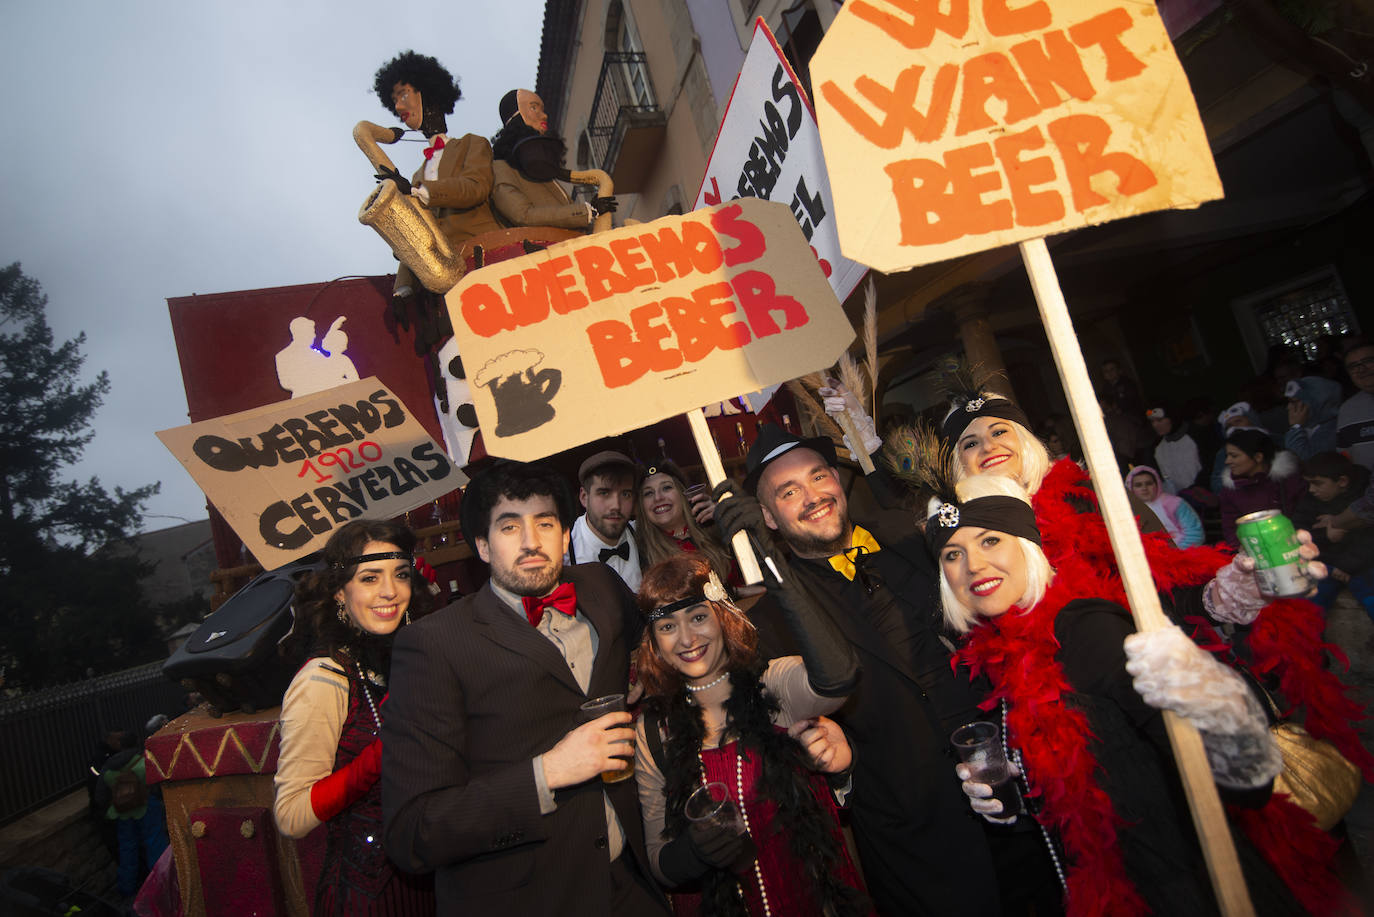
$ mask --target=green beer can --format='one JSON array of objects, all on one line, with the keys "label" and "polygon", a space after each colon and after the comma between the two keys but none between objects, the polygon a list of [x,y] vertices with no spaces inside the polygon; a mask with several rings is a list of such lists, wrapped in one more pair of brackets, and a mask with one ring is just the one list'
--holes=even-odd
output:
[{"label": "green beer can", "polygon": [[1306,594],[1312,586],[1306,572],[1306,564],[1299,555],[1299,546],[1292,522],[1278,510],[1272,509],[1247,514],[1237,519],[1237,536],[1241,546],[1256,562],[1255,574],[1262,594],[1280,597],[1292,597]]}]

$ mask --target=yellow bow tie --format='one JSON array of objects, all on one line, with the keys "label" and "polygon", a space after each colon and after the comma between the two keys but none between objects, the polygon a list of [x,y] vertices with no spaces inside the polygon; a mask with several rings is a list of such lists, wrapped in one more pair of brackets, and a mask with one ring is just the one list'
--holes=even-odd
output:
[{"label": "yellow bow tie", "polygon": [[856,574],[856,568],[853,558],[861,552],[870,554],[876,553],[882,549],[874,537],[866,530],[856,524],[853,531],[852,546],[848,550],[830,557],[829,562],[831,566],[852,582]]}]

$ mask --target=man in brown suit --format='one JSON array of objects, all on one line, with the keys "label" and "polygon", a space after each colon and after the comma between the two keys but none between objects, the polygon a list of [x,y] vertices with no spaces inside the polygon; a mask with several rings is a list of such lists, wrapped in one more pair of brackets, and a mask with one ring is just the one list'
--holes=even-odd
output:
[{"label": "man in brown suit", "polygon": [[[403,193],[410,193],[434,213],[441,230],[455,249],[462,242],[484,232],[503,229],[492,213],[489,200],[493,184],[491,147],[485,138],[471,133],[455,139],[446,135],[446,115],[452,112],[461,92],[454,77],[433,58],[408,50],[387,63],[376,74],[374,88],[381,102],[410,129],[419,129],[430,142],[425,151],[425,161],[409,182],[394,172],[384,175],[393,179]],[[405,264],[399,265],[393,295],[404,298],[414,293],[418,282]]]},{"label": "man in brown suit", "polygon": [[635,781],[604,783],[601,774],[624,771],[634,746],[629,713],[611,713],[582,724],[579,706],[588,699],[626,691],[630,650],[637,645],[643,626],[630,593],[615,574],[600,563],[563,568],[573,504],[563,479],[541,466],[502,462],[477,476],[466,489],[461,512],[464,535],[491,568],[491,579],[481,590],[404,628],[393,649],[390,696],[384,707],[382,782],[385,849],[395,862],[410,871],[435,870],[439,914],[666,916],[667,907],[648,870]]}]

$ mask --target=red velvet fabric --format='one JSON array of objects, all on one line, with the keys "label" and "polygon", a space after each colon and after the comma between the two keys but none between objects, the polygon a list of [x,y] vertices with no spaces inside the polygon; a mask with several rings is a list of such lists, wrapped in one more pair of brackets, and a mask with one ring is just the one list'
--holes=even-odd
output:
[{"label": "red velvet fabric", "polygon": [[147,741],[145,747],[147,782],[151,785],[167,780],[184,780],[218,776],[275,773],[280,743],[279,707],[253,714],[230,714],[215,719],[199,708],[174,720]]},{"label": "red velvet fabric", "polygon": [[[778,805],[770,799],[753,792],[761,771],[758,759],[749,753],[740,754],[737,741],[718,748],[702,750],[702,759],[706,781],[722,783],[729,787],[730,797],[739,806],[738,787],[742,783],[745,793],[744,808],[748,815],[750,830],[758,849],[758,860],[771,914],[795,917],[823,917],[818,898],[809,891],[811,884],[804,874],[803,864],[798,863],[789,850],[787,838],[776,832],[775,817]],[[857,888],[863,887],[840,832],[836,807],[823,777],[812,775],[812,792],[834,821],[834,835],[843,853],[839,871],[843,881]],[[738,876],[750,914],[762,917],[764,909],[757,876],[751,868]],[[673,894],[674,913],[680,917],[696,917],[700,912],[700,896],[693,894]]]}]

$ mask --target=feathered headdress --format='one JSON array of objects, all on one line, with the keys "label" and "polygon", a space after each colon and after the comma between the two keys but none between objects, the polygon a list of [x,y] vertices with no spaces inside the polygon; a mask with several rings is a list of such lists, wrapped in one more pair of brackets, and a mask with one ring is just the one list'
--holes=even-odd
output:
[{"label": "feathered headdress", "polygon": [[982,373],[981,367],[969,364],[964,358],[947,363],[942,373],[940,384],[951,405],[951,411],[943,421],[941,434],[951,445],[956,442],[971,422],[980,417],[994,417],[1018,423],[1029,430],[1031,421],[1015,403],[1000,395],[990,396],[990,375]]},{"label": "feathered headdress", "polygon": [[943,442],[938,432],[924,421],[914,426],[904,426],[894,429],[883,445],[882,456],[892,474],[912,489],[922,500],[922,506],[926,498],[935,498],[944,503],[956,502],[954,466],[952,444]]},{"label": "feathered headdress", "polygon": [[865,358],[861,364],[847,350],[842,354],[835,366],[825,371],[807,374],[787,383],[804,418],[817,435],[828,436],[839,446],[845,434],[836,421],[827,414],[816,399],[815,393],[818,389],[831,386],[831,378],[837,379],[848,389],[871,416],[877,417],[878,352],[876,318],[877,295],[871,276],[865,289],[865,304],[862,337]]},{"label": "feathered headdress", "polygon": [[983,371],[981,364],[971,364],[964,356],[953,359],[948,359],[942,363],[939,379],[939,386],[952,408],[962,409],[967,403],[983,396],[984,392],[990,391],[991,376]]},{"label": "feathered headdress", "polygon": [[966,526],[990,528],[1028,539],[1039,545],[1041,540],[1033,511],[1027,501],[1010,495],[992,494],[961,502],[957,494],[952,441],[943,438],[926,424],[900,429],[884,444],[884,458],[893,474],[913,487],[919,495],[932,497],[939,505],[926,521],[925,534],[932,551],[938,553],[957,529]]}]

